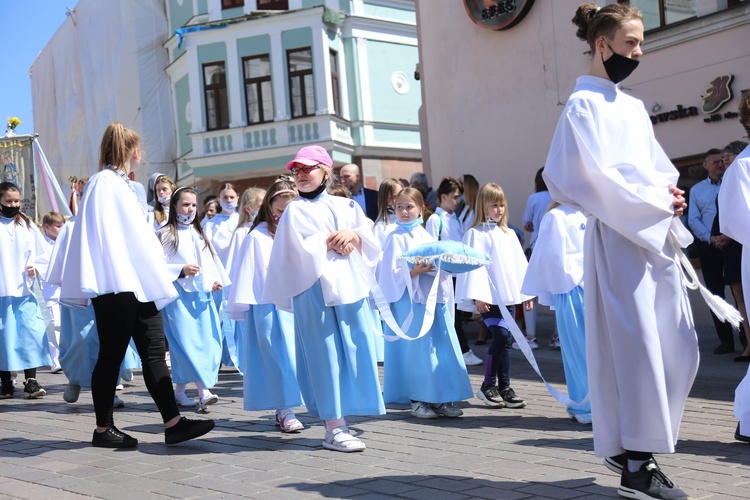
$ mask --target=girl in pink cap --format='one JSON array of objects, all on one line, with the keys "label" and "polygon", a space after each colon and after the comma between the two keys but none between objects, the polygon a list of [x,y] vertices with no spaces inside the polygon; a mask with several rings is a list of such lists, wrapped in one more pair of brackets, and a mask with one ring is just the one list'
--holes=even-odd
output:
[{"label": "girl in pink cap", "polygon": [[326,432],[323,447],[342,452],[363,451],[366,444],[351,434],[344,419],[344,415],[377,415],[385,413],[375,355],[374,335],[375,326],[367,298],[374,280],[373,272],[380,256],[380,247],[373,231],[373,225],[356,202],[350,199],[328,196],[325,188],[333,182],[332,160],[326,150],[319,146],[308,146],[301,149],[287,167],[295,177],[300,197],[288,204],[276,231],[267,276],[273,277],[274,286],[265,286],[262,302],[274,303],[278,308],[294,312],[298,382],[306,405],[310,413],[324,420]]}]

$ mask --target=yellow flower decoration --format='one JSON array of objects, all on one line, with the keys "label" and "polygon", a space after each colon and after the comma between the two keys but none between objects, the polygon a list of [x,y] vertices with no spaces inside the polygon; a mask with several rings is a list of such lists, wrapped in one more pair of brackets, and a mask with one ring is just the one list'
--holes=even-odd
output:
[{"label": "yellow flower decoration", "polygon": [[19,118],[14,116],[8,119],[8,125],[11,129],[15,129],[16,127],[22,123],[20,119]]}]

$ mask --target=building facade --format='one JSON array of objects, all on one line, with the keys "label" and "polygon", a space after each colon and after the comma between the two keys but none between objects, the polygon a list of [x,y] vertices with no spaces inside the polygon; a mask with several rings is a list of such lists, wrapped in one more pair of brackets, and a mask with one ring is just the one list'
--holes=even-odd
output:
[{"label": "building facade", "polygon": [[[423,102],[421,113],[424,168],[434,184],[444,176],[471,173],[482,183],[497,181],[508,193],[510,222],[519,226],[528,195],[533,192],[535,172],[544,165],[557,120],[578,76],[587,73],[590,60],[587,44],[576,38],[572,18],[581,0],[492,1],[470,0],[438,3],[428,0],[416,0]],[[705,150],[722,147],[747,135],[735,117],[740,91],[750,87],[750,2],[733,0],[641,0],[631,2],[643,11],[646,30],[641,63],[635,72],[621,84],[624,90],[642,100],[651,115],[656,136],[681,173],[680,186],[687,188],[707,175],[701,165]],[[502,31],[482,27],[482,8],[489,24],[502,24],[504,6],[526,14]],[[472,8],[480,14],[478,22],[469,14]]]},{"label": "building facade", "polygon": [[385,177],[409,177],[413,171],[421,171],[421,152],[418,113],[422,95],[412,76],[418,59],[414,1],[395,0],[166,0],[170,33],[175,33],[165,42],[169,63],[165,70],[169,77],[177,139],[176,164],[179,183],[198,185],[202,191],[215,191],[220,182],[231,181],[242,187],[270,182],[303,145],[319,144],[329,151],[337,166],[353,162],[362,166],[366,186],[374,188]]}]

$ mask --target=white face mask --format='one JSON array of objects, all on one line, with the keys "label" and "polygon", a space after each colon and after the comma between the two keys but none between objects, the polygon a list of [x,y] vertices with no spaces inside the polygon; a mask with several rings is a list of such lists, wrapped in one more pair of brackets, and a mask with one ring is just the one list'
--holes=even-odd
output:
[{"label": "white face mask", "polygon": [[191,214],[176,214],[176,218],[179,224],[184,225],[188,225],[192,224],[195,218],[195,213]]},{"label": "white face mask", "polygon": [[225,202],[220,202],[221,207],[223,212],[232,213],[236,212],[237,206],[238,206],[236,202],[235,203]]},{"label": "white face mask", "polygon": [[171,199],[171,196],[165,196],[161,197],[157,197],[158,202],[167,209],[168,209],[169,204]]}]

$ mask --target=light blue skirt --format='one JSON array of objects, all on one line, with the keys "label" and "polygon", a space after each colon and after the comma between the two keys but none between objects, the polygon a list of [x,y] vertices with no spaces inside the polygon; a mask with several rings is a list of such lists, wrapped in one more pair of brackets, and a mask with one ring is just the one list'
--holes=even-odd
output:
[{"label": "light blue skirt", "polygon": [[[473,397],[472,388],[454,328],[451,311],[443,303],[437,303],[433,325],[423,337],[415,341],[400,340],[385,343],[384,379],[384,400],[388,403],[408,403],[412,401],[418,401],[438,404],[463,400]],[[418,335],[425,309],[425,304],[412,304],[407,291],[396,303],[391,304],[391,309],[398,323],[402,324],[413,307],[414,319],[407,335],[414,338]],[[393,335],[392,330],[384,325],[385,334]]]},{"label": "light blue skirt", "polygon": [[243,345],[241,366],[246,369],[243,381],[244,410],[276,410],[301,406],[302,402],[301,394],[297,378],[297,372],[295,360],[294,329],[294,318],[291,313],[277,310],[271,303],[260,305],[251,305],[246,314],[246,321],[236,323],[245,326],[245,338]]},{"label": "light blue skirt", "polygon": [[[91,375],[98,359],[99,347],[99,339],[93,306],[89,304],[86,308],[82,309],[68,307],[61,304],[60,309],[61,320],[60,335],[60,352],[59,361],[63,371],[70,383],[79,385],[83,388],[91,388]],[[120,369],[141,369],[141,361],[132,339],[131,339]]]},{"label": "light blue skirt", "polygon": [[[580,402],[585,398],[589,391],[586,356],[586,346],[584,320],[584,290],[579,286],[565,294],[554,294],[556,321],[560,340],[562,357],[567,386],[570,399],[575,402]],[[580,406],[571,406],[567,410],[570,415],[591,413],[590,403]]]},{"label": "light blue skirt", "polygon": [[175,287],[179,295],[178,299],[168,304],[163,311],[165,331],[169,346],[172,374],[172,378],[175,383],[182,384],[199,381],[209,388],[216,385],[221,358],[221,343],[219,319],[211,294],[203,292],[187,292],[175,281]]},{"label": "light blue skirt", "polygon": [[70,308],[61,304],[60,309],[61,319],[60,342],[60,352],[59,361],[64,373],[70,382],[85,388],[91,388],[91,375],[98,358],[99,342],[93,307],[90,303],[85,309]]},{"label": "light blue skirt", "polygon": [[49,352],[49,346],[46,328],[37,300],[33,294],[21,297],[0,297],[0,371],[17,371],[45,366],[51,366],[52,362]]},{"label": "light blue skirt", "polygon": [[347,415],[377,415],[386,413],[380,386],[376,358],[373,317],[367,299],[344,305],[326,307],[319,279],[310,289],[293,298],[298,383],[309,413],[325,420],[337,419]]}]

